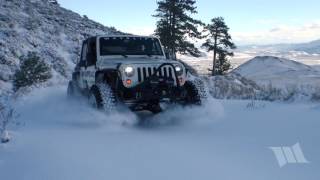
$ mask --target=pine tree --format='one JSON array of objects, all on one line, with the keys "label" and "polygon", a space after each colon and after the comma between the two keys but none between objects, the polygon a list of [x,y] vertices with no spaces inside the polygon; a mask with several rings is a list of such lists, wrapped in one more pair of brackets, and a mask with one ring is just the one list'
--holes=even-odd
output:
[{"label": "pine tree", "polygon": [[204,25],[201,21],[193,19],[191,15],[197,13],[195,3],[197,2],[194,0],[161,0],[157,2],[158,6],[156,13],[153,17],[159,18],[156,29],[155,34],[160,37],[160,40],[167,50],[168,49],[174,53],[189,54],[196,57],[200,56],[200,51],[196,48],[194,44],[188,41],[187,38],[201,38],[201,32],[198,31],[198,27]]},{"label": "pine tree", "polygon": [[[212,75],[220,74],[220,75],[229,70],[231,66],[228,60],[228,57],[235,55],[231,51],[231,50],[236,48],[235,44],[232,41],[232,39],[229,33],[229,28],[224,21],[225,20],[221,17],[211,19],[211,24],[206,25],[204,31],[208,33],[206,36],[208,38],[204,44],[202,46],[206,48],[209,52],[213,51],[213,68],[208,70],[212,71]],[[217,55],[218,57],[218,63],[217,60]]]},{"label": "pine tree", "polygon": [[23,56],[20,58],[21,64],[20,69],[15,73],[14,78],[14,89],[17,90],[22,87],[25,87],[33,85],[38,83],[42,83],[46,81],[52,77],[51,71],[49,66],[42,60],[40,58],[35,52],[29,52],[27,56]]},{"label": "pine tree", "polygon": [[227,57],[227,53],[221,52],[219,53],[218,54],[218,63],[217,63],[218,65],[216,69],[217,69],[216,72],[218,75],[222,75],[226,72],[231,68],[231,65]]}]

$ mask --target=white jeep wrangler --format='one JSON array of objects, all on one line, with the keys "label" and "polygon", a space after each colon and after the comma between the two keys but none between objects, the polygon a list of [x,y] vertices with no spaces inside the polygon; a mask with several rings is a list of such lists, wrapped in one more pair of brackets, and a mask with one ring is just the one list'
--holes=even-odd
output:
[{"label": "white jeep wrangler", "polygon": [[198,79],[189,79],[191,76],[184,64],[171,58],[169,53],[166,54],[158,38],[152,37],[121,35],[115,35],[113,36],[98,36],[89,38],[83,42],[80,61],[78,62],[72,75],[72,79],[69,83],[68,88],[68,96],[73,97],[80,94],[88,97],[89,102],[93,107],[107,111],[112,110],[118,104],[124,104],[134,111],[148,110],[154,113],[161,112],[161,108],[160,103],[177,103],[185,105],[194,104],[200,105],[203,99],[206,95],[202,81]]}]

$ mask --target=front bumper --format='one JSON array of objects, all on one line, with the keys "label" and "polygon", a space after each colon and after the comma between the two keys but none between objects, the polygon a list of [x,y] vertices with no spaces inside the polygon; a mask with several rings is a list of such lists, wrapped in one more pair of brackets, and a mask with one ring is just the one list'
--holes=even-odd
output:
[{"label": "front bumper", "polygon": [[147,105],[163,102],[178,102],[185,98],[186,94],[185,88],[182,86],[177,86],[173,78],[158,77],[154,77],[148,79],[142,83],[132,88],[125,88],[125,89],[122,93],[123,101],[124,103],[130,106],[140,106],[138,105],[149,106]]}]

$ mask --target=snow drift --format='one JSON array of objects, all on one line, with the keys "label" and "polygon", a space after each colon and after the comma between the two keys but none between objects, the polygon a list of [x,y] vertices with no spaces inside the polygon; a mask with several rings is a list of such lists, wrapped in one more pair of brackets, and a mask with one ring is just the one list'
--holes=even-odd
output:
[{"label": "snow drift", "polygon": [[[65,179],[72,180],[103,179],[124,179],[158,180],[169,179],[175,180],[192,179],[260,179],[264,180],[277,179],[289,180],[294,179],[319,179],[318,166],[320,145],[315,139],[319,138],[319,107],[312,104],[285,104],[262,102],[257,102],[261,108],[247,108],[248,101],[213,101],[202,107],[191,107],[187,108],[177,107],[154,117],[143,114],[137,116],[127,111],[122,110],[109,116],[91,109],[81,101],[67,101],[64,86],[52,88],[38,89],[19,102],[17,109],[20,113],[19,121],[25,126],[12,127],[10,133],[14,136],[10,144],[0,145],[0,179],[21,180]],[[298,142],[301,146],[309,164],[291,164],[280,169],[276,159],[269,147],[290,146]],[[132,123],[139,118],[148,122],[141,124]]]}]

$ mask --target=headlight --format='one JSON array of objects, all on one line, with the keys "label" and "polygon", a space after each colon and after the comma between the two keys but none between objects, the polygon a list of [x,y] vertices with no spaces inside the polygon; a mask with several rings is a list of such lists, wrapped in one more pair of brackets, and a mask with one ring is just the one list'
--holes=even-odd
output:
[{"label": "headlight", "polygon": [[133,67],[132,66],[128,66],[124,68],[124,72],[127,77],[132,77],[134,75],[135,71]]},{"label": "headlight", "polygon": [[176,71],[178,76],[182,75],[183,73],[183,69],[181,65],[175,65],[175,71]]}]

